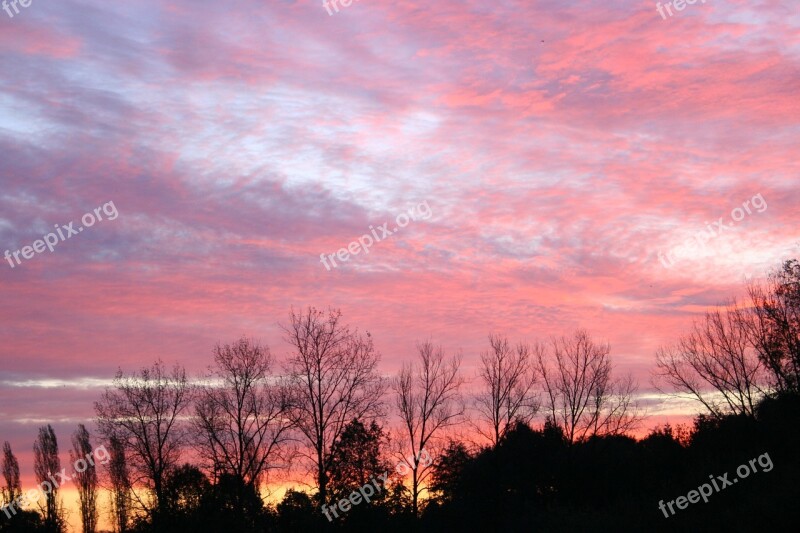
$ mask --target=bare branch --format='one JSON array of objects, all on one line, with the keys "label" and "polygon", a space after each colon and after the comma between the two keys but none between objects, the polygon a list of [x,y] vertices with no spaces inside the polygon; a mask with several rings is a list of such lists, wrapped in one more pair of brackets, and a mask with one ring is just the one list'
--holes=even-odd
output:
[{"label": "bare branch", "polygon": [[530,422],[539,410],[539,401],[534,389],[536,382],[536,376],[532,362],[530,345],[522,343],[513,348],[506,337],[493,334],[489,336],[490,350],[481,353],[481,367],[479,377],[485,388],[475,397],[475,405],[482,419],[489,423],[490,431],[485,431],[480,426],[476,427],[477,431],[487,438],[495,446],[514,422]]},{"label": "bare branch", "polygon": [[341,323],[341,312],[337,310],[321,311],[311,308],[302,314],[291,311],[289,326],[283,327],[287,342],[295,349],[286,364],[286,369],[291,406],[290,413],[293,422],[310,449],[308,456],[314,467],[321,501],[327,502],[327,487],[332,447],[350,421],[354,419],[370,422],[380,415],[386,383],[377,373],[378,355],[369,332],[364,337]]},{"label": "bare branch", "polygon": [[288,467],[290,449],[286,446],[291,439],[290,429],[294,426],[290,417],[288,392],[270,376],[272,358],[268,347],[259,345],[246,338],[241,338],[236,343],[214,347],[215,366],[211,368],[207,383],[200,388],[195,409],[195,428],[199,436],[198,451],[207,464],[214,481],[223,473],[234,475],[247,484],[258,489],[261,479],[268,471]]},{"label": "bare branch", "polygon": [[151,367],[142,369],[137,373],[127,376],[120,370],[115,377],[113,389],[107,389],[95,406],[100,432],[108,439],[114,437],[120,440],[125,449],[128,462],[135,477],[132,481],[133,485],[143,484],[148,490],[153,502],[143,502],[143,511],[153,514],[165,505],[164,483],[166,476],[180,461],[182,449],[187,442],[189,430],[182,420],[184,412],[191,402],[193,391],[187,380],[185,370],[176,365],[169,375],[162,362],[158,361]]},{"label": "bare branch", "polygon": [[549,420],[563,428],[568,441],[575,442],[596,435],[623,433],[636,427],[643,417],[633,397],[636,388],[631,377],[616,381],[611,379],[612,365],[609,357],[610,349],[609,344],[595,344],[585,330],[578,330],[570,337],[553,338],[550,345],[552,355],[548,357],[548,350],[542,345],[536,345],[537,370],[542,380]]},{"label": "bare branch", "polygon": [[758,399],[763,395],[763,367],[750,341],[752,333],[756,327],[753,314],[739,307],[734,300],[724,308],[707,312],[703,319],[694,323],[691,331],[680,338],[675,345],[659,348],[656,357],[656,371],[654,384],[665,393],[660,384],[666,384],[677,394],[688,394],[704,406],[712,416],[719,417],[731,413],[753,416]]},{"label": "bare branch", "polygon": [[427,341],[417,345],[419,357],[418,365],[411,363],[404,364],[400,373],[392,382],[392,387],[396,395],[396,407],[404,427],[401,432],[404,436],[401,445],[410,453],[411,461],[403,455],[412,472],[412,503],[414,516],[418,515],[419,505],[419,497],[423,491],[423,487],[431,471],[430,464],[421,464],[420,458],[441,431],[459,422],[464,412],[464,406],[459,390],[464,380],[459,376],[460,356],[446,358],[443,348]]}]

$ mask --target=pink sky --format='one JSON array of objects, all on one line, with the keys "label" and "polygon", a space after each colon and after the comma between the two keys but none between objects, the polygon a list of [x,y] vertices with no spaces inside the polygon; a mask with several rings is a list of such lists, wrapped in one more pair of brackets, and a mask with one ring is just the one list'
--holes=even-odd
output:
[{"label": "pink sky", "polygon": [[[35,1],[12,18],[0,13],[0,253],[28,246],[53,229],[111,201],[119,214],[18,265],[0,262],[0,440],[10,440],[30,480],[32,447],[38,425],[53,423],[65,451],[75,425],[93,417],[92,403],[119,366],[129,372],[160,357],[197,373],[211,362],[211,347],[245,334],[267,343],[278,357],[287,354],[277,323],[285,323],[291,306],[340,307],[348,323],[373,333],[387,376],[414,355],[415,341],[428,338],[464,355],[463,372],[471,378],[490,331],[532,341],[586,327],[598,340],[608,341],[618,372],[632,372],[648,394],[656,347],[677,337],[703,309],[742,293],[744,278],[759,275],[799,252],[800,16],[793,0],[699,2],[663,21],[651,1],[358,1],[330,17],[319,1]],[[424,201],[432,212],[328,272],[319,255],[330,254]],[[665,268],[657,257],[760,194],[765,203],[698,251]],[[651,400],[652,424],[682,411]]]}]

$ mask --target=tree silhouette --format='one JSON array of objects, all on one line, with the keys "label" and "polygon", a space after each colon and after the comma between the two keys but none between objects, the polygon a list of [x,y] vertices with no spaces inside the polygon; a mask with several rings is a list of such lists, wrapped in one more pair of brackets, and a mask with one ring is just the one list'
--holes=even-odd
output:
[{"label": "tree silhouette", "polygon": [[[331,501],[336,501],[346,498],[363,486],[371,483],[375,480],[379,481],[382,474],[393,473],[393,470],[382,449],[387,437],[381,427],[373,420],[367,428],[360,420],[353,420],[344,429],[342,433],[335,443],[331,452],[331,458],[329,472],[329,490]],[[359,504],[359,509],[363,509],[385,499],[387,487],[382,487],[372,498],[372,502],[363,502]],[[353,515],[352,510],[348,516]]]},{"label": "tree silhouette", "polygon": [[10,443],[6,440],[3,445],[3,450],[2,469],[3,479],[5,484],[0,493],[4,504],[7,505],[19,499],[22,495],[22,491],[20,481],[20,473],[18,460],[12,451]]},{"label": "tree silhouette", "polygon": [[754,317],[750,330],[752,341],[758,351],[761,360],[770,372],[773,387],[779,392],[800,392],[800,261],[790,260],[784,263],[781,269],[771,273],[765,285],[751,284],[748,289],[754,311]]},{"label": "tree silhouette", "polygon": [[180,459],[181,450],[187,444],[188,430],[182,418],[192,400],[192,391],[183,368],[175,366],[169,374],[160,360],[153,365],[129,376],[124,375],[121,370],[115,376],[113,389],[106,389],[100,401],[95,404],[98,425],[102,434],[108,439],[117,438],[125,448],[127,463],[134,474],[133,485],[143,484],[149,491],[150,501],[143,500],[134,489],[131,493],[145,511],[150,514],[156,524],[165,510],[165,479],[170,470],[176,467]]},{"label": "tree silhouette", "polygon": [[[70,457],[75,471],[73,479],[78,489],[80,514],[83,533],[96,533],[98,516],[97,509],[97,493],[98,479],[96,467],[92,456],[94,451],[91,444],[89,432],[83,424],[79,424],[78,428],[72,437],[73,450],[70,451]],[[92,458],[91,462],[86,458]]]},{"label": "tree silhouette", "polygon": [[427,341],[417,345],[419,357],[418,363],[404,363],[400,373],[391,384],[396,395],[396,407],[401,419],[401,442],[404,453],[403,459],[411,471],[412,514],[416,517],[419,512],[419,499],[431,470],[431,462],[422,465],[422,457],[426,454],[430,457],[430,451],[425,448],[433,444],[439,433],[458,422],[465,409],[459,391],[463,381],[459,374],[460,356],[446,358],[443,348]]},{"label": "tree silhouette", "polygon": [[128,529],[132,487],[126,459],[125,447],[120,439],[114,434],[109,439],[109,461],[106,466],[110,483],[111,496],[110,500],[111,506],[111,519],[116,533],[126,533]]},{"label": "tree silhouette", "polygon": [[52,426],[48,424],[39,428],[39,433],[34,445],[34,471],[36,480],[40,487],[44,487],[44,495],[45,501],[44,505],[39,503],[40,508],[43,512],[45,528],[48,532],[57,533],[64,531],[65,525],[64,512],[59,498],[60,484],[58,479],[54,475],[61,472],[61,467],[57,439]]},{"label": "tree silhouette", "polygon": [[570,337],[552,338],[551,345],[552,356],[548,362],[547,349],[542,345],[536,345],[537,368],[542,378],[548,415],[551,421],[562,427],[569,442],[575,442],[597,434],[620,434],[635,428],[641,420],[641,415],[633,399],[636,388],[631,376],[621,379],[611,379],[612,366],[609,356],[610,348],[608,344],[596,344],[585,330],[578,330]]},{"label": "tree silhouette", "polygon": [[[441,454],[439,458],[434,464],[431,477],[431,490],[436,496],[439,501],[450,502],[453,497],[461,491],[459,482],[463,475],[464,470],[473,458],[464,443],[451,440]],[[506,428],[505,434],[509,428]]]},{"label": "tree silhouette", "polygon": [[202,503],[200,530],[215,531],[228,531],[240,533],[254,533],[264,531],[270,522],[270,518],[256,487],[243,481],[239,476],[232,474],[222,474],[210,490],[206,491]]},{"label": "tree silhouette", "polygon": [[198,447],[201,457],[207,460],[214,479],[224,473],[238,476],[245,484],[258,489],[264,476],[268,470],[287,467],[288,457],[286,445],[291,438],[290,430],[293,424],[290,418],[288,393],[283,386],[271,383],[272,358],[268,348],[257,344],[245,337],[234,343],[215,347],[214,354],[215,363],[205,385],[200,388],[195,409],[195,426],[199,436]]},{"label": "tree silhouette", "polygon": [[490,423],[491,432],[484,432],[477,426],[478,431],[489,439],[492,445],[496,445],[511,425],[517,421],[530,422],[538,412],[539,402],[535,392],[536,376],[529,345],[521,343],[512,348],[506,337],[493,334],[489,336],[490,350],[480,353],[481,365],[479,376],[484,388],[476,395],[476,407],[482,418]]},{"label": "tree silhouette", "polygon": [[304,492],[288,489],[283,499],[277,506],[279,530],[287,532],[314,531],[318,531],[323,530],[324,526],[317,507],[310,496]]},{"label": "tree silhouette", "polygon": [[[464,420],[458,357],[449,357],[430,341],[417,345],[419,359],[405,363],[391,384],[400,425],[398,442],[389,442],[381,406],[386,387],[376,368],[378,356],[369,335],[362,336],[341,324],[339,311],[294,313],[285,332],[293,351],[285,365],[287,390],[272,372],[269,350],[246,338],[215,348],[215,362],[192,409],[193,391],[182,368],[167,374],[161,362],[126,377],[121,370],[96,405],[99,427],[109,446],[107,470],[113,528],[120,533],[355,531],[791,531],[800,520],[795,485],[800,473],[800,395],[793,388],[792,339],[795,267],[790,266],[770,288],[772,296],[747,309],[733,304],[708,314],[677,342],[674,360],[684,365],[695,356],[698,370],[691,382],[714,409],[694,417],[693,427],[662,425],[638,440],[625,434],[640,417],[631,378],[613,378],[608,345],[595,343],[584,330],[541,344],[511,346],[504,337],[490,335],[490,350],[482,353],[482,422],[490,445],[477,449],[451,438]],[[0,515],[0,533],[25,533],[63,531],[63,515],[53,477],[61,469],[55,433],[50,425],[40,428],[34,450],[34,474],[50,494],[38,513],[27,511],[20,483],[20,466],[7,441],[2,448],[3,502],[18,502]],[[289,490],[275,507],[261,499],[266,473],[293,453],[292,438],[304,439],[318,493]],[[73,435],[71,456],[80,500],[84,533],[91,531],[97,472],[77,465],[93,448],[88,430],[81,424]],[[737,486],[714,492],[709,502],[682,508],[677,500],[702,484],[732,473],[741,477]],[[346,498],[376,479],[389,479],[374,495],[327,521],[319,505]],[[532,365],[547,399],[542,418],[531,418],[530,401],[535,396]],[[720,405],[707,398],[705,391],[716,384],[726,392]],[[385,451],[393,444],[403,460],[394,468]]]},{"label": "tree silhouette", "polygon": [[163,520],[162,528],[174,532],[192,532],[200,530],[205,526],[200,513],[204,497],[210,490],[211,486],[205,475],[196,467],[190,464],[185,464],[175,469],[170,470],[166,478],[164,490],[165,502],[165,513]]},{"label": "tree silhouette", "polygon": [[[724,308],[707,312],[702,320],[695,322],[691,331],[680,338],[674,346],[659,348],[656,358],[656,379],[666,383],[679,393],[689,394],[706,408],[711,415],[718,417],[731,413],[753,416],[756,403],[762,396],[763,366],[750,341],[747,323],[748,313],[732,302]],[[709,389],[717,395],[709,394]]]},{"label": "tree silhouette", "polygon": [[385,384],[376,371],[379,358],[370,335],[362,336],[341,323],[341,311],[330,310],[327,314],[310,307],[304,314],[291,312],[289,325],[284,328],[287,342],[295,349],[286,364],[292,404],[291,417],[311,451],[307,456],[314,466],[320,501],[324,503],[329,502],[327,474],[330,468],[333,445],[351,419],[371,420],[380,410]]}]

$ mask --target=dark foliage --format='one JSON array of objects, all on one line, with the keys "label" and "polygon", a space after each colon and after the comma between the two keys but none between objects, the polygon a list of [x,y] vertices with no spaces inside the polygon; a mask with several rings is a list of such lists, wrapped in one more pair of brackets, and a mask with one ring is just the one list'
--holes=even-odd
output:
[{"label": "dark foliage", "polygon": [[[472,531],[491,530],[514,531],[786,531],[795,530],[800,514],[796,501],[798,492],[796,480],[800,474],[800,432],[798,428],[800,398],[790,394],[762,401],[755,417],[729,416],[720,420],[699,416],[686,446],[669,426],[656,429],[640,441],[618,436],[595,437],[570,446],[556,428],[534,430],[525,425],[516,425],[494,449],[486,449],[452,469],[453,444],[445,453],[438,479],[446,480],[439,489],[444,493],[423,515],[421,527],[426,531]],[[670,501],[727,472],[730,481],[737,477],[737,468],[755,459],[758,471],[709,496],[707,504],[700,500],[666,518],[658,506],[660,500]],[[774,466],[766,472],[768,461]]]}]

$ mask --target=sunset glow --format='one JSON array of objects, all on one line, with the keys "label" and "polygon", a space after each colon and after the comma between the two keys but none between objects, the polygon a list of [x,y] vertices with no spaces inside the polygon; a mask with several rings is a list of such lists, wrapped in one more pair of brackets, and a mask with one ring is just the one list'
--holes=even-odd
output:
[{"label": "sunset glow", "polygon": [[[214,344],[248,336],[267,344],[279,362],[291,351],[282,331],[291,309],[339,307],[347,324],[370,333],[381,356],[380,374],[393,377],[416,353],[416,342],[431,339],[451,354],[462,353],[467,392],[475,389],[480,356],[490,333],[503,333],[515,342],[543,340],[584,328],[598,341],[609,342],[615,372],[632,374],[649,415],[637,436],[660,423],[691,423],[697,402],[666,398],[651,382],[656,349],[675,340],[707,309],[745,295],[746,283],[800,254],[800,16],[794,1],[707,1],[662,18],[654,2],[519,0],[356,1],[331,12],[317,0],[216,2],[207,0],[113,2],[94,0],[35,1],[11,17],[0,10],[0,253],[8,252],[0,267],[0,441],[9,440],[20,460],[24,488],[34,486],[32,445],[38,427],[51,422],[61,442],[63,464],[68,460],[69,436],[79,422],[93,428],[94,404],[119,368],[131,372],[158,359],[184,365],[194,379],[207,370]],[[25,248],[74,221],[75,233],[28,255]]]}]

